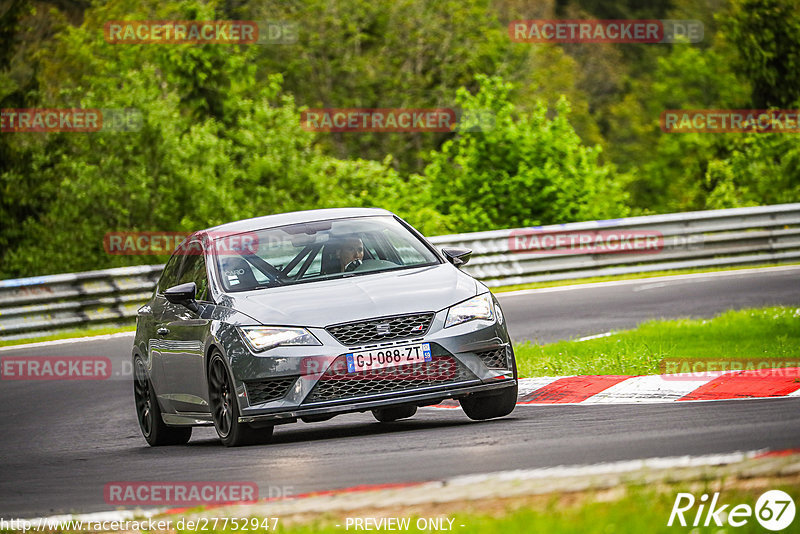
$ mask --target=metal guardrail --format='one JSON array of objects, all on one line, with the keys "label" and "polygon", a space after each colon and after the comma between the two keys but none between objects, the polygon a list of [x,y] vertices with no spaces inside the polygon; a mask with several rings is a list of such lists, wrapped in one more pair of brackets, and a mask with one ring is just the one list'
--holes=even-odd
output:
[{"label": "metal guardrail", "polygon": [[131,322],[137,311],[150,297],[164,265],[147,265],[86,272],[54,275],[0,281],[0,339],[10,339],[42,336],[61,330],[94,324]]},{"label": "metal guardrail", "polygon": [[[492,287],[538,282],[678,269],[800,261],[800,203],[779,205],[681,213],[546,226],[533,228],[504,230],[434,237],[429,240],[437,246],[456,246],[470,248],[474,251],[473,259],[462,269]],[[603,232],[624,232],[633,230],[651,233],[660,236],[659,252],[588,253],[577,250],[556,254],[546,251],[513,250],[516,236]]]},{"label": "metal guardrail", "polygon": [[[465,247],[473,250],[473,257],[463,269],[491,287],[538,282],[678,269],[800,261],[800,203],[660,215],[431,237],[430,241],[437,246]],[[139,307],[150,297],[163,265],[150,265],[0,281],[0,339],[32,337],[92,324],[131,323]],[[530,249],[531,236],[610,233],[636,231],[659,237],[658,250],[596,253],[579,249]]]}]

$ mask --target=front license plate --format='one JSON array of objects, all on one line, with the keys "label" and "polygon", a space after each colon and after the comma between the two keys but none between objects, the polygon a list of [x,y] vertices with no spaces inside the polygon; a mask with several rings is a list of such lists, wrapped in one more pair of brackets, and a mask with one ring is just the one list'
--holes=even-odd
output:
[{"label": "front license plate", "polygon": [[346,354],[348,372],[353,373],[357,372],[412,364],[431,361],[431,352],[429,343],[390,347],[357,352]]}]

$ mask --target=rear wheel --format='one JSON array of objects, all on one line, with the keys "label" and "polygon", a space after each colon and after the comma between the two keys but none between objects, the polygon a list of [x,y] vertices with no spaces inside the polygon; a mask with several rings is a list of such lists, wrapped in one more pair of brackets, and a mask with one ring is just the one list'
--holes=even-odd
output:
[{"label": "rear wheel", "polygon": [[240,415],[232,379],[220,353],[215,352],[209,365],[208,378],[210,406],[215,428],[223,444],[230,447],[269,442],[275,426],[267,426],[255,428],[249,424],[237,421]]},{"label": "rear wheel", "polygon": [[152,446],[173,445],[185,444],[191,439],[192,427],[169,427],[163,421],[155,392],[149,379],[147,371],[143,362],[140,358],[136,357],[134,363],[134,394],[137,417],[141,431],[148,444]]},{"label": "rear wheel", "polygon": [[411,417],[417,412],[417,406],[397,406],[399,407],[380,408],[372,410],[373,416],[380,422],[390,422]]},{"label": "rear wheel", "polygon": [[471,396],[460,399],[460,403],[463,410],[470,419],[477,420],[483,420],[502,417],[511,413],[515,409],[518,392],[518,387],[516,384],[512,387],[508,387],[496,392]]}]

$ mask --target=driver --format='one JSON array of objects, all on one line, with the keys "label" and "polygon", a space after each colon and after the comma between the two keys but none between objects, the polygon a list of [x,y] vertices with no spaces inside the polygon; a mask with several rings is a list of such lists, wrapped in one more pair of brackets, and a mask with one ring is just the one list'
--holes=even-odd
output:
[{"label": "driver", "polygon": [[354,236],[345,239],[342,243],[338,250],[337,255],[341,272],[349,272],[354,270],[361,265],[364,257],[364,248],[363,243],[360,238]]}]

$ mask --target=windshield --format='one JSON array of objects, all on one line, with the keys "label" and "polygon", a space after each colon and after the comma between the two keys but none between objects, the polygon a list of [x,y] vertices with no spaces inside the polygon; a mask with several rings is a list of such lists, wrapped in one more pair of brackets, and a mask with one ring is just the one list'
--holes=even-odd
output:
[{"label": "windshield", "polygon": [[439,260],[427,246],[392,216],[377,216],[312,222],[248,232],[256,238],[257,247],[251,247],[246,253],[231,255],[218,255],[216,262],[225,291],[237,292],[345,277],[356,276],[385,271],[438,264]]}]

